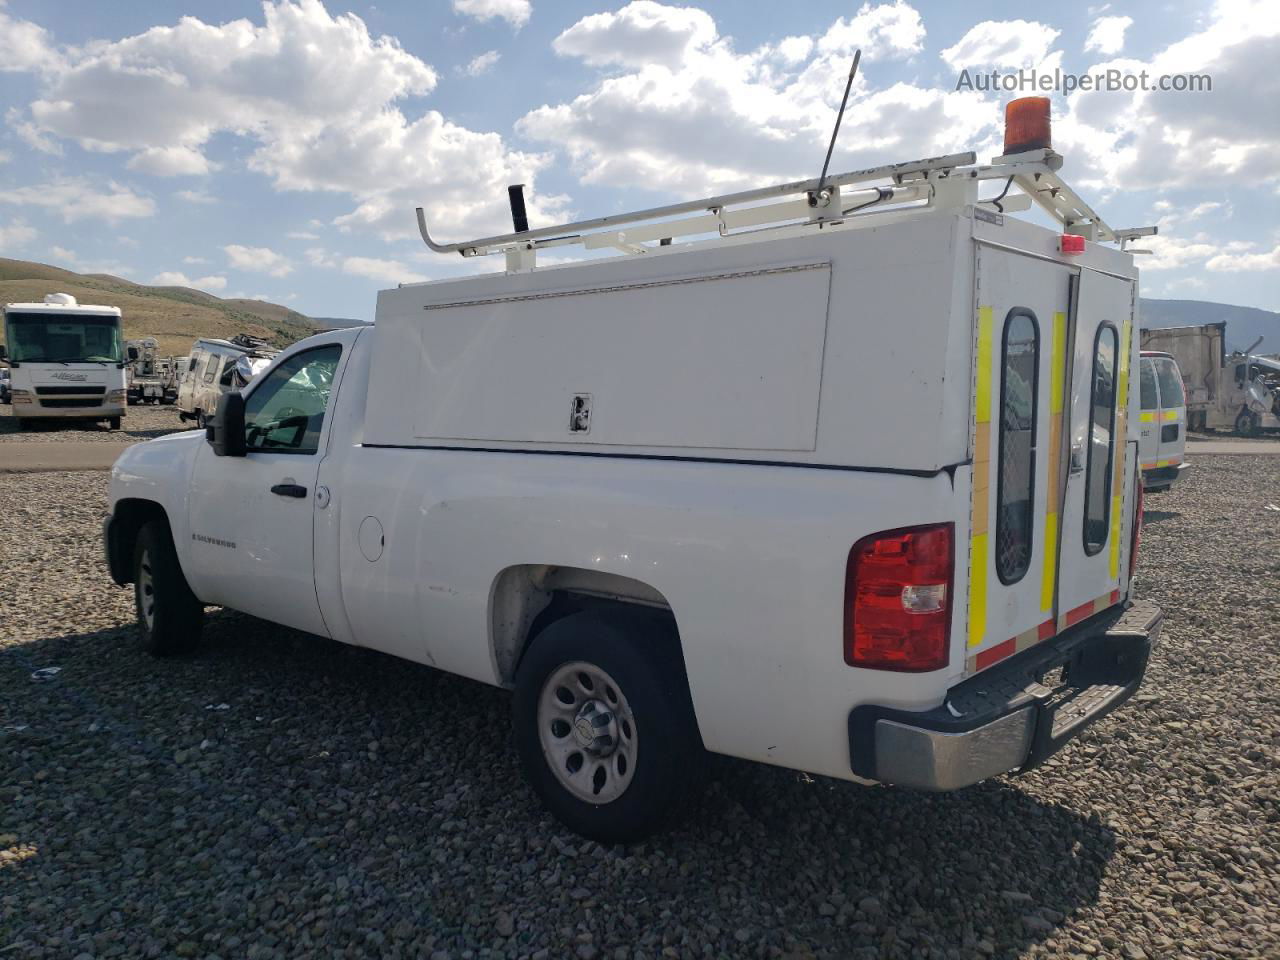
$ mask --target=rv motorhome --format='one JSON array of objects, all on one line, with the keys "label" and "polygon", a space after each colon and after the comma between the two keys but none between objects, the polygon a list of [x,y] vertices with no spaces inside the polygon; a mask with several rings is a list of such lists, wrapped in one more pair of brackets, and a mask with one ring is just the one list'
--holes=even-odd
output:
[{"label": "rv motorhome", "polygon": [[38,303],[11,303],[4,306],[5,346],[0,347],[0,357],[9,360],[12,413],[21,427],[36,421],[94,420],[106,423],[111,430],[119,429],[126,410],[126,370],[121,338],[121,310],[114,306],[79,304],[71,294],[52,293]]}]

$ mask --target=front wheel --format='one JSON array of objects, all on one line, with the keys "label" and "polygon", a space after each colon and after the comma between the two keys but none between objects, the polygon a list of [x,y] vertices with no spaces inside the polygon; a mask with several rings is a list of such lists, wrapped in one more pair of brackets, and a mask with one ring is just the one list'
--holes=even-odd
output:
[{"label": "front wheel", "polygon": [[548,809],[569,828],[589,838],[608,843],[636,840],[663,826],[680,806],[701,745],[691,709],[678,643],[669,627],[657,618],[578,613],[552,623],[535,638],[518,668],[513,709],[514,737],[525,775]]},{"label": "front wheel", "polygon": [[108,418],[107,424],[110,431],[117,431],[121,429],[122,417],[114,417]]},{"label": "front wheel", "polygon": [[1260,431],[1260,417],[1256,414],[1246,408],[1240,412],[1235,421],[1235,432],[1242,437],[1255,437]]},{"label": "front wheel", "polygon": [[204,413],[198,409],[195,414],[195,419],[198,430],[206,430],[206,419]]},{"label": "front wheel", "polygon": [[192,592],[182,572],[167,524],[158,519],[146,523],[139,532],[134,555],[134,581],[137,618],[143,649],[156,656],[166,656],[188,652],[198,644],[203,622],[203,606]]}]

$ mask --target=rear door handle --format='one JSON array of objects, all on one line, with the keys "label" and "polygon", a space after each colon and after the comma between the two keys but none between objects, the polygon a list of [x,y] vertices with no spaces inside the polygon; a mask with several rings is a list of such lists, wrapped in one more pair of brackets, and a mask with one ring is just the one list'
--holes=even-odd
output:
[{"label": "rear door handle", "polygon": [[307,495],[307,488],[301,485],[290,482],[284,482],[270,487],[272,493],[281,496],[293,498],[305,498]]}]

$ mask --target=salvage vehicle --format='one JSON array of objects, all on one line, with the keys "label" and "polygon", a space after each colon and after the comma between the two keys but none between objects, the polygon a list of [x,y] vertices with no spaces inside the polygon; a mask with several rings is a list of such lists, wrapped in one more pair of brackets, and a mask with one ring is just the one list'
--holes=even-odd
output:
[{"label": "salvage vehicle", "polygon": [[1265,430],[1280,430],[1280,362],[1254,353],[1263,338],[1259,337],[1247,350],[1228,353],[1225,321],[1198,325],[1141,330],[1141,349],[1166,353],[1174,358],[1183,376],[1186,390],[1187,430],[1231,430],[1240,436],[1253,437]]},{"label": "salvage vehicle", "polygon": [[1167,491],[1183,470],[1190,467],[1185,458],[1186,428],[1187,419],[1183,378],[1175,359],[1169,354],[1142,350],[1140,358],[1139,458],[1145,490],[1149,492]]},{"label": "salvage vehicle", "polygon": [[69,293],[50,293],[39,303],[9,303],[3,308],[6,345],[0,345],[0,359],[7,359],[10,370],[9,398],[20,429],[35,421],[95,420],[103,422],[112,430],[119,430],[126,405],[126,373],[121,337],[121,310],[113,306],[81,304]]},{"label": "salvage vehicle", "polygon": [[179,420],[194,420],[199,428],[204,429],[207,418],[216,410],[220,397],[229,391],[241,389],[279,352],[268,346],[267,341],[243,333],[229,339],[203,338],[194,343],[185,368],[180,371],[177,394]]},{"label": "salvage vehicle", "polygon": [[[1134,389],[1136,273],[1126,242],[1154,229],[1114,230],[1057,176],[1063,160],[1050,146],[1047,99],[1011,103],[1004,156],[978,166],[972,153],[901,163],[552,227],[529,229],[519,186],[511,188],[514,233],[460,243],[436,243],[418,211],[423,238],[435,252],[505,256],[505,272],[400,286],[378,294],[375,327],[324,332],[287,348],[242,392],[227,392],[205,434],[186,432],[131,446],[115,464],[103,540],[113,581],[133,585],[141,640],[156,655],[193,650],[210,604],[513,690],[514,741],[527,778],[548,808],[571,829],[605,842],[635,839],[665,824],[697,777],[702,749],[850,781],[944,791],[1036,766],[1138,689],[1163,615],[1133,593],[1142,504]],[[539,268],[540,252],[570,244],[621,255]],[[1063,225],[1060,233],[1011,216],[1035,204]]]}]

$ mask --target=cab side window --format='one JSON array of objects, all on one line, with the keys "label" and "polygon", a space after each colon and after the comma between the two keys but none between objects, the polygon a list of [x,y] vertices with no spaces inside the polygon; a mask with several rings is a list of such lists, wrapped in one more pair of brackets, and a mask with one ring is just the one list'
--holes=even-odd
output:
[{"label": "cab side window", "polygon": [[996,527],[996,571],[1002,583],[1011,584],[1021,581],[1030,566],[1033,540],[1035,457],[1039,355],[1039,329],[1034,313],[1025,308],[1013,308],[1006,318],[1002,343],[1002,363],[1000,405],[999,462]]},{"label": "cab side window", "polygon": [[341,356],[341,345],[332,344],[295,354],[271,371],[245,401],[246,444],[248,451],[306,454],[316,454],[337,367]]},{"label": "cab side window", "polygon": [[233,386],[233,376],[235,371],[236,357],[225,357],[222,371],[218,381],[220,385],[229,387]]},{"label": "cab side window", "polygon": [[209,354],[206,360],[203,370],[203,379],[205,383],[212,383],[215,378],[218,364],[220,357],[216,354]]},{"label": "cab side window", "polygon": [[1084,550],[1091,557],[1101,552],[1107,541],[1110,512],[1110,480],[1113,466],[1116,390],[1117,332],[1110,323],[1099,327],[1095,342],[1093,372],[1089,410],[1090,420],[1084,500]]}]

